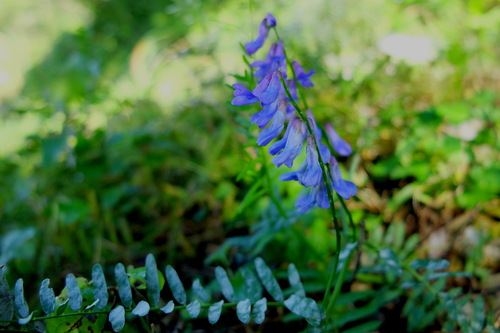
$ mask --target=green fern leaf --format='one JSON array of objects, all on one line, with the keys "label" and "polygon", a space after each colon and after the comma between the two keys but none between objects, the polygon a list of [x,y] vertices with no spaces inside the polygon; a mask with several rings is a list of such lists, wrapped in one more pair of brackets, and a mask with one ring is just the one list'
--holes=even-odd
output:
[{"label": "green fern leaf", "polygon": [[240,321],[245,324],[250,322],[251,303],[249,299],[247,299],[240,301],[237,303],[236,310],[237,316]]},{"label": "green fern leaf", "polygon": [[261,281],[265,288],[274,299],[278,302],[283,302],[284,296],[283,298],[283,293],[277,281],[273,275],[271,270],[266,264],[262,258],[257,257],[254,262],[257,273]]},{"label": "green fern leaf", "polygon": [[262,297],[263,289],[261,284],[258,278],[253,271],[247,267],[243,267],[240,271],[243,277],[245,288],[246,294],[249,299],[254,302],[258,300]]},{"label": "green fern leaf", "polygon": [[14,289],[14,302],[17,309],[18,313],[21,318],[25,318],[28,317],[29,313],[29,309],[24,296],[23,279],[19,278],[16,282]]},{"label": "green fern leaf", "polygon": [[174,310],[175,306],[173,301],[170,301],[163,307],[159,309],[166,314],[168,314],[172,312]]},{"label": "green fern leaf", "polygon": [[180,304],[186,304],[187,297],[186,294],[184,287],[177,273],[173,267],[169,265],[166,268],[165,274],[167,279],[167,281],[174,297]]},{"label": "green fern leaf", "polygon": [[100,310],[107,306],[108,299],[108,295],[107,286],[104,274],[101,265],[97,264],[93,266],[92,272],[93,290],[93,295],[95,300],[98,304],[95,304],[96,308]]},{"label": "green fern leaf", "polygon": [[197,297],[203,302],[206,303],[209,301],[209,297],[206,291],[201,284],[199,279],[195,279],[192,284],[192,290]]},{"label": "green fern leaf", "polygon": [[77,311],[81,308],[82,304],[82,295],[79,287],[78,282],[75,277],[72,273],[69,273],[66,277],[65,282],[68,295],[69,302],[69,306],[73,311]]},{"label": "green fern leaf", "polygon": [[156,261],[152,254],[148,254],[146,258],[146,280],[147,292],[148,298],[152,305],[152,306],[156,306],[158,304],[160,297],[160,287],[158,275],[158,271]]},{"label": "green fern leaf", "polygon": [[54,294],[53,289],[48,287],[50,283],[50,279],[46,279],[42,281],[39,293],[40,300],[43,311],[47,314],[51,314],[55,309],[56,300]]},{"label": "green fern leaf", "polygon": [[208,314],[208,318],[209,322],[213,325],[214,324],[219,320],[222,310],[222,306],[224,303],[223,299],[218,302],[213,304],[209,307]]},{"label": "green fern leaf", "polygon": [[132,311],[132,315],[133,314],[137,316],[142,317],[148,314],[150,310],[150,304],[145,301],[140,301]]},{"label": "green fern leaf", "polygon": [[110,324],[111,322],[112,327],[115,332],[120,332],[123,328],[125,324],[125,310],[123,306],[119,305],[109,313],[109,317],[108,317]]},{"label": "green fern leaf", "polygon": [[314,326],[319,326],[321,322],[321,314],[318,306],[314,300],[310,298],[300,296],[296,294],[292,294],[289,298],[284,301],[285,306],[292,312],[297,315],[304,317],[308,322],[310,324]]},{"label": "green fern leaf", "polygon": [[220,266],[216,267],[215,272],[216,279],[221,287],[221,291],[224,296],[229,302],[233,302],[235,298],[234,294],[234,290],[232,285],[225,270],[221,267]]},{"label": "green fern leaf", "polygon": [[201,306],[198,300],[195,299],[186,306],[186,309],[188,313],[191,318],[197,318],[200,312],[201,308]]},{"label": "green fern leaf", "polygon": [[[0,266],[0,320],[8,320],[6,321],[12,320],[14,313],[14,304],[12,296],[6,279],[2,269]],[[0,325],[6,326],[9,324],[4,322],[0,322]]]},{"label": "green fern leaf", "polygon": [[256,324],[260,324],[264,321],[265,317],[265,313],[267,309],[267,300],[264,296],[263,298],[257,301],[254,305],[252,311],[253,318]]},{"label": "green fern leaf", "polygon": [[132,294],[129,280],[123,264],[119,263],[115,266],[115,274],[116,282],[118,287],[118,291],[122,304],[127,308],[131,307],[132,303]]},{"label": "green fern leaf", "polygon": [[305,297],[305,291],[300,279],[300,276],[298,271],[293,263],[291,263],[288,267],[288,278],[289,282],[293,289],[295,294]]}]

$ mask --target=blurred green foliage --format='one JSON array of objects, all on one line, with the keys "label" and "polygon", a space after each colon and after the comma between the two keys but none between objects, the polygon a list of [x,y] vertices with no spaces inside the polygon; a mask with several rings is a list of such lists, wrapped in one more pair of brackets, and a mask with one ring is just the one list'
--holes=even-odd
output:
[{"label": "blurred green foliage", "polygon": [[[0,265],[7,264],[11,280],[17,275],[33,281],[87,271],[94,262],[138,264],[148,252],[192,275],[205,270],[203,263],[222,263],[235,268],[260,255],[277,265],[291,261],[312,277],[305,282],[307,291],[318,292],[326,280],[329,256],[335,248],[326,211],[317,210],[305,216],[281,215],[274,199],[289,212],[301,188],[292,184],[275,184],[280,173],[255,146],[255,129],[248,124],[249,115],[228,105],[231,92],[224,84],[235,82],[229,75],[243,72],[239,44],[255,37],[255,25],[266,12],[274,12],[291,54],[303,60],[304,68],[318,69],[309,98],[320,122],[330,121],[356,150],[348,171],[360,189],[359,196],[348,204],[357,223],[364,222],[372,245],[380,251],[388,246],[403,262],[413,255],[449,258],[454,268],[466,270],[485,280],[499,272],[500,202],[500,84],[500,6],[496,0],[438,1],[308,1],[278,1],[272,4],[256,1],[111,1],[42,1],[32,8],[29,1],[5,1],[0,4],[0,147]],[[394,292],[382,288],[383,281],[374,277],[364,283],[380,290],[359,298],[358,304],[371,297],[380,300],[371,305],[370,319],[379,318]],[[423,321],[408,320],[413,331],[436,322],[441,309],[417,288],[406,296],[411,300],[423,299],[420,310],[431,312]],[[438,230],[444,230],[450,245],[442,252],[434,251],[432,240]],[[467,252],[458,245],[464,238],[475,250]],[[482,289],[478,278],[468,286],[477,293]],[[465,230],[476,230],[479,236],[470,241]],[[345,300],[338,308],[352,311]],[[367,330],[376,327],[367,320]]]}]

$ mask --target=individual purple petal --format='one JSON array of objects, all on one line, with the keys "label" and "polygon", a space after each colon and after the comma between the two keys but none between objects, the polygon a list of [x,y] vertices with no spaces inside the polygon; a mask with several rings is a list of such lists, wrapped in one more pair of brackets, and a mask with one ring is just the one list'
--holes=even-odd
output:
[{"label": "individual purple petal", "polygon": [[287,113],[287,120],[289,120],[296,116],[296,110],[294,106],[290,103],[289,104],[288,102],[286,111]]},{"label": "individual purple petal", "polygon": [[313,70],[312,70],[307,73],[306,74],[300,64],[296,61],[292,61],[292,65],[298,81],[303,87],[308,88],[313,87],[314,85],[311,80],[310,77],[317,71]]},{"label": "individual purple petal", "polygon": [[277,23],[276,19],[272,14],[268,13],[266,17],[266,22],[268,27],[275,27]]},{"label": "individual purple petal", "polygon": [[337,163],[336,159],[332,156],[330,160],[330,168],[332,176],[333,188],[339,195],[345,199],[349,199],[352,195],[353,197],[357,192],[357,188],[353,182],[347,181],[342,178],[338,163]]},{"label": "individual purple petal", "polygon": [[291,129],[288,135],[285,147],[279,154],[272,159],[272,161],[278,168],[283,164],[290,168],[293,166],[293,162],[295,158],[299,155],[302,149],[304,139],[305,131],[305,125],[299,118],[295,118],[291,120],[288,126],[291,126]]},{"label": "individual purple petal", "polygon": [[241,84],[234,84],[231,86],[235,89],[234,93],[235,99],[234,97],[230,104],[237,106],[253,104],[259,101],[259,100],[251,91]]},{"label": "individual purple petal", "polygon": [[338,135],[338,134],[330,124],[326,124],[325,127],[326,134],[330,141],[333,147],[338,154],[342,156],[348,156],[352,153],[352,149],[350,145]]},{"label": "individual purple petal", "polygon": [[330,207],[330,205],[327,192],[326,187],[324,183],[322,183],[318,185],[319,188],[317,193],[316,194],[316,202],[318,206],[318,207],[323,208],[325,209]]},{"label": "individual purple petal", "polygon": [[245,44],[245,48],[246,52],[250,55],[254,53],[262,47],[268,34],[267,19],[266,17],[265,19],[263,19],[259,27],[259,30],[257,38],[255,40]]},{"label": "individual purple petal", "polygon": [[285,148],[289,133],[291,129],[291,126],[288,126],[283,137],[275,142],[268,148],[268,152],[272,155],[275,155],[281,151]]},{"label": "individual purple petal", "polygon": [[306,195],[304,195],[298,198],[295,204],[295,206],[300,214],[302,214],[306,212],[312,208],[316,202],[316,198],[319,187],[315,186],[316,187],[312,187],[310,192]]},{"label": "individual purple petal", "polygon": [[279,105],[280,101],[281,100],[277,99],[275,101],[270,104],[265,106],[262,110],[252,115],[251,119],[251,123],[256,125],[261,129],[267,126],[267,125],[275,115]]},{"label": "individual purple petal", "polygon": [[299,180],[302,185],[308,187],[317,185],[321,182],[322,174],[321,166],[320,166],[318,158],[318,154],[315,145],[313,136],[308,136],[306,143],[306,160],[307,166],[302,176]]},{"label": "individual purple petal", "polygon": [[280,176],[280,180],[283,181],[293,181],[291,180],[297,181],[301,178],[303,173],[305,170],[307,166],[307,163],[304,162],[300,168],[298,170],[285,173]]},{"label": "individual purple petal", "polygon": [[273,102],[277,99],[279,94],[282,93],[283,88],[280,79],[282,75],[278,72],[274,72],[267,75],[258,85],[253,91],[253,95],[257,96],[263,106],[267,105]]},{"label": "individual purple petal", "polygon": [[283,45],[283,41],[279,41],[276,43],[272,44],[265,60],[261,60],[253,62],[250,66],[257,69],[254,74],[255,77],[260,78],[265,78],[269,74],[273,72],[278,71],[286,78],[286,58],[284,52]]},{"label": "individual purple petal", "polygon": [[281,101],[278,107],[278,109],[274,116],[273,115],[272,123],[269,127],[263,130],[260,134],[257,140],[257,144],[261,146],[265,146],[266,145],[280,134],[283,130],[286,117],[286,101]]},{"label": "individual purple petal", "polygon": [[315,135],[317,140],[320,140],[322,137],[322,133],[318,126],[314,116],[312,112],[312,110],[308,109],[306,112],[309,123]]},{"label": "individual purple petal", "polygon": [[326,145],[321,142],[318,142],[318,146],[320,151],[321,158],[323,162],[324,163],[328,163],[329,159],[330,161],[331,154],[330,150]]}]

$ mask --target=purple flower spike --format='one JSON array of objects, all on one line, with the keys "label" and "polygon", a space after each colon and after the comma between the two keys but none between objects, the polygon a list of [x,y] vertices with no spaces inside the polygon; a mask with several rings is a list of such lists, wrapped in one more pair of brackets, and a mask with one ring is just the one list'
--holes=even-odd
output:
[{"label": "purple flower spike", "polygon": [[321,167],[318,160],[318,154],[315,145],[313,136],[308,136],[306,146],[306,160],[307,166],[302,176],[299,180],[302,185],[308,187],[317,185],[321,182],[322,174]]},{"label": "purple flower spike", "polygon": [[268,13],[266,17],[266,20],[267,26],[271,28],[271,27],[275,27],[277,23],[276,19],[272,14]]},{"label": "purple flower spike", "polygon": [[325,130],[328,137],[333,147],[338,154],[342,156],[348,156],[352,153],[352,149],[350,145],[338,135],[338,134],[330,124],[326,124],[325,126]]},{"label": "purple flower spike", "polygon": [[292,126],[288,126],[283,137],[279,140],[278,140],[274,143],[268,148],[268,152],[272,155],[276,155],[277,154],[285,148],[289,133],[290,133],[291,127]]},{"label": "purple flower spike", "polygon": [[297,77],[298,82],[304,87],[307,88],[313,87],[314,85],[311,80],[310,77],[317,71],[313,70],[312,70],[307,73],[306,74],[300,64],[296,61],[293,61],[292,64],[294,70]]},{"label": "purple flower spike", "polygon": [[245,48],[246,52],[250,55],[253,54],[262,47],[268,34],[267,19],[266,17],[265,19],[263,19],[259,27],[259,30],[257,38],[253,41],[249,42],[245,44]]},{"label": "purple flower spike", "polygon": [[275,114],[273,118],[272,124],[261,132],[257,140],[257,144],[261,146],[265,146],[266,145],[275,138],[283,131],[286,118],[286,105],[285,101],[281,101],[278,107],[278,110]]},{"label": "purple flower spike", "polygon": [[357,193],[357,188],[353,182],[347,181],[342,178],[338,163],[337,163],[336,159],[332,156],[330,160],[330,168],[332,176],[333,186],[334,190],[342,197],[345,199],[349,199]]},{"label": "purple flower spike", "polygon": [[235,89],[234,94],[235,98],[231,101],[231,104],[235,106],[239,106],[253,104],[259,101],[259,100],[251,91],[241,84],[234,84],[231,86]]},{"label": "purple flower spike", "polygon": [[272,162],[279,168],[283,163],[290,169],[293,165],[294,159],[299,155],[302,149],[305,132],[305,125],[298,117],[291,120],[288,126],[292,128],[289,131],[285,147],[279,154],[272,159]]}]

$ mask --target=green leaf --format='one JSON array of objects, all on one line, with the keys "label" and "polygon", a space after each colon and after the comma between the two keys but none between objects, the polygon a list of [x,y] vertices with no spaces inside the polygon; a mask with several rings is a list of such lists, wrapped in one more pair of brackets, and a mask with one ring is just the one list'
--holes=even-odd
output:
[{"label": "green leaf", "polygon": [[301,282],[299,273],[293,263],[291,263],[288,267],[288,278],[289,282],[293,289],[295,294],[305,297],[306,296],[304,288]]},{"label": "green leaf", "polygon": [[132,294],[129,280],[123,264],[119,263],[115,267],[115,276],[118,288],[118,292],[122,303],[127,308],[131,307],[132,303]]},{"label": "green leaf", "polygon": [[[0,266],[0,320],[6,320],[8,321],[13,319],[14,313],[14,304],[12,295],[11,295],[9,287],[2,268]],[[6,326],[10,323],[5,323],[0,322],[0,325]]]},{"label": "green leaf", "polygon": [[19,278],[16,282],[14,289],[14,302],[18,312],[19,316],[22,318],[28,317],[29,313],[29,309],[24,296],[23,282],[23,278]]},{"label": "green leaf", "polygon": [[264,321],[265,317],[265,313],[267,309],[267,300],[264,296],[263,298],[259,300],[255,303],[253,307],[252,312],[253,317],[256,324],[260,324]]},{"label": "green leaf", "polygon": [[100,264],[93,265],[92,273],[93,291],[94,300],[98,301],[96,308],[100,310],[107,306],[108,301],[108,297],[107,285],[104,274],[102,268]]},{"label": "green leaf", "polygon": [[150,310],[150,306],[148,302],[141,300],[132,311],[132,315],[133,314],[137,316],[142,317],[148,314]]},{"label": "green leaf", "polygon": [[415,269],[436,270],[440,270],[448,268],[450,264],[448,260],[442,259],[417,259],[410,262],[409,266]]},{"label": "green leaf", "polygon": [[250,320],[251,303],[249,299],[245,299],[245,300],[240,301],[237,303],[236,310],[237,316],[240,321],[245,324],[249,322]]},{"label": "green leaf", "polygon": [[111,322],[112,327],[115,332],[120,332],[123,328],[125,324],[125,310],[123,306],[119,305],[109,313],[109,317],[108,317],[110,324]]},{"label": "green leaf", "polygon": [[201,284],[199,279],[195,279],[192,284],[192,289],[194,293],[202,302],[206,303],[209,301],[209,297],[207,293]]},{"label": "green leaf", "polygon": [[252,301],[256,301],[262,297],[263,289],[261,284],[259,280],[255,274],[249,267],[244,267],[240,269],[244,282],[245,289],[247,297]]},{"label": "green leaf", "polygon": [[165,270],[167,281],[174,297],[180,304],[186,304],[187,297],[186,294],[184,287],[177,273],[173,267],[169,265],[168,265]]},{"label": "green leaf", "polygon": [[342,333],[360,333],[373,332],[377,331],[377,330],[382,323],[382,321],[378,320],[373,320],[375,321],[370,321],[356,326],[346,330],[342,330]]},{"label": "green leaf", "polygon": [[484,300],[482,296],[477,296],[474,300],[472,304],[472,316],[470,325],[473,332],[481,332],[483,329],[485,322],[485,304]]},{"label": "green leaf", "polygon": [[146,256],[146,278],[147,294],[152,306],[156,306],[158,304],[160,297],[160,286],[159,282],[157,265],[154,257],[151,253]]},{"label": "green leaf", "polygon": [[339,262],[337,266],[337,273],[339,273],[342,269],[345,264],[349,262],[349,259],[353,252],[357,247],[358,242],[351,242],[353,243],[348,243],[345,247],[340,253],[339,258]]},{"label": "green leaf", "polygon": [[19,318],[18,321],[19,324],[21,325],[25,325],[29,323],[30,322],[34,312],[31,313],[27,316],[23,318]]},{"label": "green leaf", "polygon": [[74,311],[77,311],[81,309],[82,305],[82,296],[78,282],[74,275],[70,272],[66,277],[65,282],[68,294],[69,303],[69,307]]},{"label": "green leaf", "polygon": [[197,318],[200,312],[201,308],[201,306],[198,300],[196,299],[195,299],[186,306],[186,310],[187,310],[190,317],[194,319],[195,318]]},{"label": "green leaf", "polygon": [[258,257],[254,261],[256,270],[259,277],[262,283],[265,288],[274,299],[278,302],[283,302],[284,297],[281,289],[277,281],[273,275],[271,270],[266,264],[262,258]]},{"label": "green leaf", "polygon": [[166,314],[168,314],[172,312],[174,310],[175,306],[173,301],[172,300],[170,301],[163,307],[159,309]]},{"label": "green leaf", "polygon": [[233,302],[234,300],[234,290],[232,285],[225,270],[222,267],[218,266],[215,270],[215,275],[218,282],[221,287],[221,291],[224,296],[229,302]]},{"label": "green leaf", "polygon": [[213,325],[214,324],[219,320],[221,314],[222,308],[223,303],[224,305],[224,300],[220,300],[220,301],[211,305],[208,310],[208,318],[209,322]]},{"label": "green leaf", "polygon": [[304,297],[296,294],[292,294],[289,298],[284,301],[285,306],[292,312],[297,315],[304,317],[308,322],[310,324],[314,326],[319,326],[321,322],[321,314],[318,306],[314,300],[310,298]]},{"label": "green leaf", "polygon": [[54,312],[56,301],[53,289],[48,287],[50,283],[50,279],[46,279],[42,281],[41,286],[39,292],[40,302],[43,310],[46,314],[50,314]]}]

